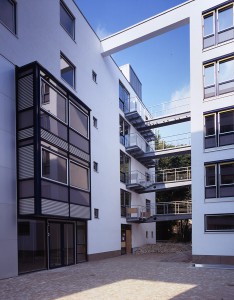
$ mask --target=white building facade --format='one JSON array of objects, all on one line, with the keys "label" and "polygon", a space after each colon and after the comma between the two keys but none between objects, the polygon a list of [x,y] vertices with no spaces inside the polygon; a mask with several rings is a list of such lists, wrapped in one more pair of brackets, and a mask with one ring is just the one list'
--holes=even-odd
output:
[{"label": "white building facade", "polygon": [[156,242],[156,228],[151,209],[155,201],[155,187],[151,174],[154,169],[155,156],[147,157],[150,142],[153,137],[153,129],[147,128],[147,121],[152,118],[141,98],[141,84],[130,65],[119,68],[109,54],[190,22],[191,118],[192,148],[193,255],[195,263],[234,263],[234,201],[233,112],[234,104],[233,47],[234,43],[233,1],[190,1],[108,38],[100,41],[74,2],[70,0],[58,1],[23,1],[3,0],[0,12],[0,115],[0,182],[1,186],[0,211],[0,279],[28,272],[69,265],[88,260],[110,257],[131,252],[142,245]]}]

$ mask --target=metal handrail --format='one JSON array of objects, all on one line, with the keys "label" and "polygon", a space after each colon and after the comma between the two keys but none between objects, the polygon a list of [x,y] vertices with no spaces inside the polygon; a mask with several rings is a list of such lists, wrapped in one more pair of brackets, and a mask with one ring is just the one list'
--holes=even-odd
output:
[{"label": "metal handrail", "polygon": [[151,147],[138,133],[130,133],[132,134],[125,135],[125,146],[126,148],[129,147],[137,146],[138,147],[145,153],[152,152],[154,152],[154,149],[152,148]]},{"label": "metal handrail", "polygon": [[159,183],[160,182],[176,182],[180,181],[191,180],[191,166],[187,167],[185,167],[170,169],[164,169],[156,171],[155,176],[155,182]]},{"label": "metal handrail", "polygon": [[184,133],[171,136],[163,137],[160,139],[156,141],[155,146],[156,150],[163,150],[171,148],[179,148],[187,146],[191,146],[191,134],[189,131],[188,133]]},{"label": "metal handrail", "polygon": [[150,174],[144,174],[137,170],[133,171],[128,174],[127,184],[135,184],[139,185],[143,187],[147,187],[154,183],[154,176],[153,176]]}]

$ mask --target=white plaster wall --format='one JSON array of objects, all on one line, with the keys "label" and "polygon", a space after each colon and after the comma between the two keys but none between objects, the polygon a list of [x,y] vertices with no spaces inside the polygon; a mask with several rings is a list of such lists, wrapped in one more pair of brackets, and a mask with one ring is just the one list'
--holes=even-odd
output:
[{"label": "white plaster wall", "polygon": [[1,194],[0,199],[0,279],[17,275],[18,271],[17,246],[17,231],[16,208],[16,149],[15,134],[16,136],[15,127],[15,109],[16,105],[15,100],[15,69],[13,65],[3,57],[0,54],[0,190]]}]

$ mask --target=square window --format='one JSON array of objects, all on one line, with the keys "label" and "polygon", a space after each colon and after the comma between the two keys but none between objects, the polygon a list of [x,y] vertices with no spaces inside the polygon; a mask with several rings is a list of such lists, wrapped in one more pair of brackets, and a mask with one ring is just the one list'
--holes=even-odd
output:
[{"label": "square window", "polygon": [[94,209],[94,218],[98,219],[99,217],[99,209],[95,208]]},{"label": "square window", "polygon": [[75,19],[74,17],[69,10],[62,1],[61,3],[60,1],[60,23],[61,25],[74,40],[75,38]]},{"label": "square window", "polygon": [[98,163],[94,161],[93,163],[93,167],[94,171],[98,172]]},{"label": "square window", "polygon": [[61,53],[60,60],[60,64],[61,76],[71,87],[75,88],[75,68],[73,64],[66,58]]},{"label": "square window", "polygon": [[95,83],[97,83],[97,75],[93,70],[92,72],[92,78]]},{"label": "square window", "polygon": [[98,128],[98,122],[97,118],[93,117],[93,126],[96,128]]},{"label": "square window", "polygon": [[70,162],[70,185],[79,189],[89,191],[89,169],[78,164],[74,162]]},{"label": "square window", "polygon": [[0,12],[0,22],[2,22],[8,29],[14,33],[16,33],[16,3],[10,0],[1,0],[0,3],[1,7]]}]

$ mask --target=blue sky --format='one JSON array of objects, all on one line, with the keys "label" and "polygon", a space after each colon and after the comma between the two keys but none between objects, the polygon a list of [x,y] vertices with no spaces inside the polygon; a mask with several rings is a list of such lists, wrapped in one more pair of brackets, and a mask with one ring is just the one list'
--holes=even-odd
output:
[{"label": "blue sky", "polygon": [[[189,26],[187,25],[180,28],[117,53],[112,56],[119,66],[130,63],[142,83],[143,97],[143,102],[149,107],[165,102],[188,96],[189,92],[190,73],[189,66]],[[180,0],[120,0],[116,1],[112,0],[75,0],[84,15],[92,27],[101,38],[131,26],[143,20],[186,1]]]}]

